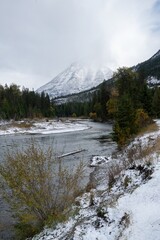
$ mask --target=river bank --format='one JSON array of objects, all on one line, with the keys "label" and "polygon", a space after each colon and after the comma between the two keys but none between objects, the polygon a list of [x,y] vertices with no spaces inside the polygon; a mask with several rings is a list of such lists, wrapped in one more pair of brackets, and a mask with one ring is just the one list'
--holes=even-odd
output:
[{"label": "river bank", "polygon": [[22,134],[43,134],[62,133],[74,131],[80,131],[88,129],[88,126],[81,121],[82,120],[62,119],[55,119],[51,120],[47,119],[32,119],[34,120],[24,119],[26,120],[16,121],[12,120],[8,121],[1,121],[0,124],[0,135]]},{"label": "river bank", "polygon": [[[160,195],[160,159],[159,155],[160,147],[160,130],[144,134],[144,135],[136,138],[123,151],[116,154],[113,154],[104,159],[97,156],[91,164],[94,162],[95,170],[90,183],[92,183],[89,191],[85,193],[80,197],[76,199],[77,205],[73,206],[73,209],[78,209],[78,213],[76,216],[70,217],[68,221],[64,223],[60,223],[55,227],[46,228],[43,232],[33,238],[35,240],[40,240],[44,239],[48,240],[54,239],[58,240],[62,239],[85,240],[108,239],[112,240],[123,239],[152,240],[159,239],[160,230],[159,227],[159,211],[160,205],[159,201]],[[157,121],[158,127],[160,127],[160,122]]]},{"label": "river bank", "polygon": [[[84,179],[83,180],[86,185],[89,179],[90,172],[94,170],[88,167],[91,158],[97,154],[97,152],[102,155],[108,156],[115,150],[116,146],[109,136],[112,130],[112,125],[105,123],[96,123],[89,120],[83,120],[79,119],[78,120],[67,119],[66,121],[62,120],[62,124],[60,121],[56,120],[56,125],[58,122],[67,128],[67,127],[73,125],[73,130],[64,132],[59,132],[47,131],[47,134],[40,133],[47,130],[43,128],[38,130],[38,133],[32,134],[17,132],[12,131],[12,134],[0,135],[0,161],[3,161],[5,156],[7,149],[13,150],[15,147],[19,149],[23,149],[27,148],[30,144],[31,138],[35,140],[42,148],[42,149],[46,149],[50,146],[56,154],[58,156],[68,153],[76,151],[80,149],[85,149],[85,151],[77,153],[76,155],[65,156],[62,160],[63,164],[67,167],[73,170],[82,160],[86,166]],[[0,239],[11,239],[10,229],[13,221],[11,218],[11,214],[0,196],[0,221],[1,225],[0,232]],[[100,141],[105,134],[106,140],[104,141]],[[47,121],[43,123],[47,126],[47,125],[51,123]],[[86,130],[78,130],[83,127]],[[79,129],[77,125],[81,127]],[[52,127],[54,124],[53,120]]]}]

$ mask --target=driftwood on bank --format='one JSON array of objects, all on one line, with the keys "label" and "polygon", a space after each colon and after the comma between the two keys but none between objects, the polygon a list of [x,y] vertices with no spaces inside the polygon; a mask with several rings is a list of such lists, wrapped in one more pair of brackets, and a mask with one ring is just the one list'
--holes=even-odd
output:
[{"label": "driftwood on bank", "polygon": [[58,156],[58,158],[62,158],[67,156],[76,154],[87,150],[83,149],[80,149],[80,150],[75,151],[64,154],[60,156]]}]

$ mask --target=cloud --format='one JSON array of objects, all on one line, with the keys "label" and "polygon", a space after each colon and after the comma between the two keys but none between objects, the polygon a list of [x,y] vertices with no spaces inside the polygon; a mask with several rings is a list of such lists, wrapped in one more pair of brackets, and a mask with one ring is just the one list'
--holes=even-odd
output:
[{"label": "cloud", "polygon": [[160,29],[160,22],[159,18],[160,8],[160,1],[152,0],[120,0],[57,0],[6,0],[0,2],[0,30],[1,34],[0,43],[0,82],[4,84],[10,76],[10,82],[19,83],[28,87],[30,86],[36,88],[40,87],[73,62],[79,60],[94,61],[95,64],[106,63],[109,67],[114,68],[121,66],[130,66],[147,59],[159,49]]},{"label": "cloud", "polygon": [[[8,86],[15,83],[22,89],[23,87],[28,88],[31,90],[36,90],[37,88],[37,84],[38,82],[42,82],[46,80],[45,78],[44,78],[40,75],[29,74],[25,72],[26,73],[16,71],[12,69],[8,69],[8,68],[6,69],[1,69],[0,72],[0,79],[3,79],[3,84],[3,85],[7,84]],[[2,82],[0,82],[1,85],[2,83]]]}]

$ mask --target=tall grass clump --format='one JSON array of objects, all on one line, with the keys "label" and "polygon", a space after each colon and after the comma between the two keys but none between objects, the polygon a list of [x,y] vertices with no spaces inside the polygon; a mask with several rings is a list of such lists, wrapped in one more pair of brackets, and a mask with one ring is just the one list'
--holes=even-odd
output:
[{"label": "tall grass clump", "polygon": [[81,181],[83,178],[84,166],[81,162],[74,172],[70,172],[67,168],[63,166],[61,160],[55,158],[51,146],[44,150],[35,142],[31,140],[31,144],[24,150],[15,149],[11,151],[7,151],[4,161],[0,165],[0,185],[2,193],[6,201],[8,202],[16,220],[16,224],[15,226],[17,235],[17,239],[24,239],[32,236],[37,233],[47,224],[60,221],[65,220],[69,213],[69,208],[74,201],[75,198],[81,191],[82,186]]}]

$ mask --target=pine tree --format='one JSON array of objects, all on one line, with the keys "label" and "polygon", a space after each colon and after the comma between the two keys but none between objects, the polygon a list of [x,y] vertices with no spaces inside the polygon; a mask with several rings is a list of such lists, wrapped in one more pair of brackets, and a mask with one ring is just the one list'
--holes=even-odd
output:
[{"label": "pine tree", "polygon": [[156,117],[160,117],[160,88],[157,87],[155,90],[152,103],[153,111],[154,116]]},{"label": "pine tree", "polygon": [[112,97],[109,101],[107,106],[109,110],[115,118],[115,123],[113,128],[114,132],[114,139],[121,145],[125,144],[130,137],[137,132],[140,128],[145,126],[150,123],[150,118],[145,110],[150,111],[151,95],[149,95],[150,92],[144,82],[139,81],[139,77],[138,77],[137,73],[131,71],[131,69],[123,68],[122,69],[118,69],[117,73],[113,74],[116,80],[117,93],[118,93],[116,97]]},{"label": "pine tree", "polygon": [[121,145],[125,144],[127,140],[130,136],[136,132],[135,125],[134,126],[135,118],[135,112],[131,99],[128,95],[123,95],[119,100],[117,108],[116,118],[115,120],[115,124],[113,128],[114,130],[114,139]]}]

